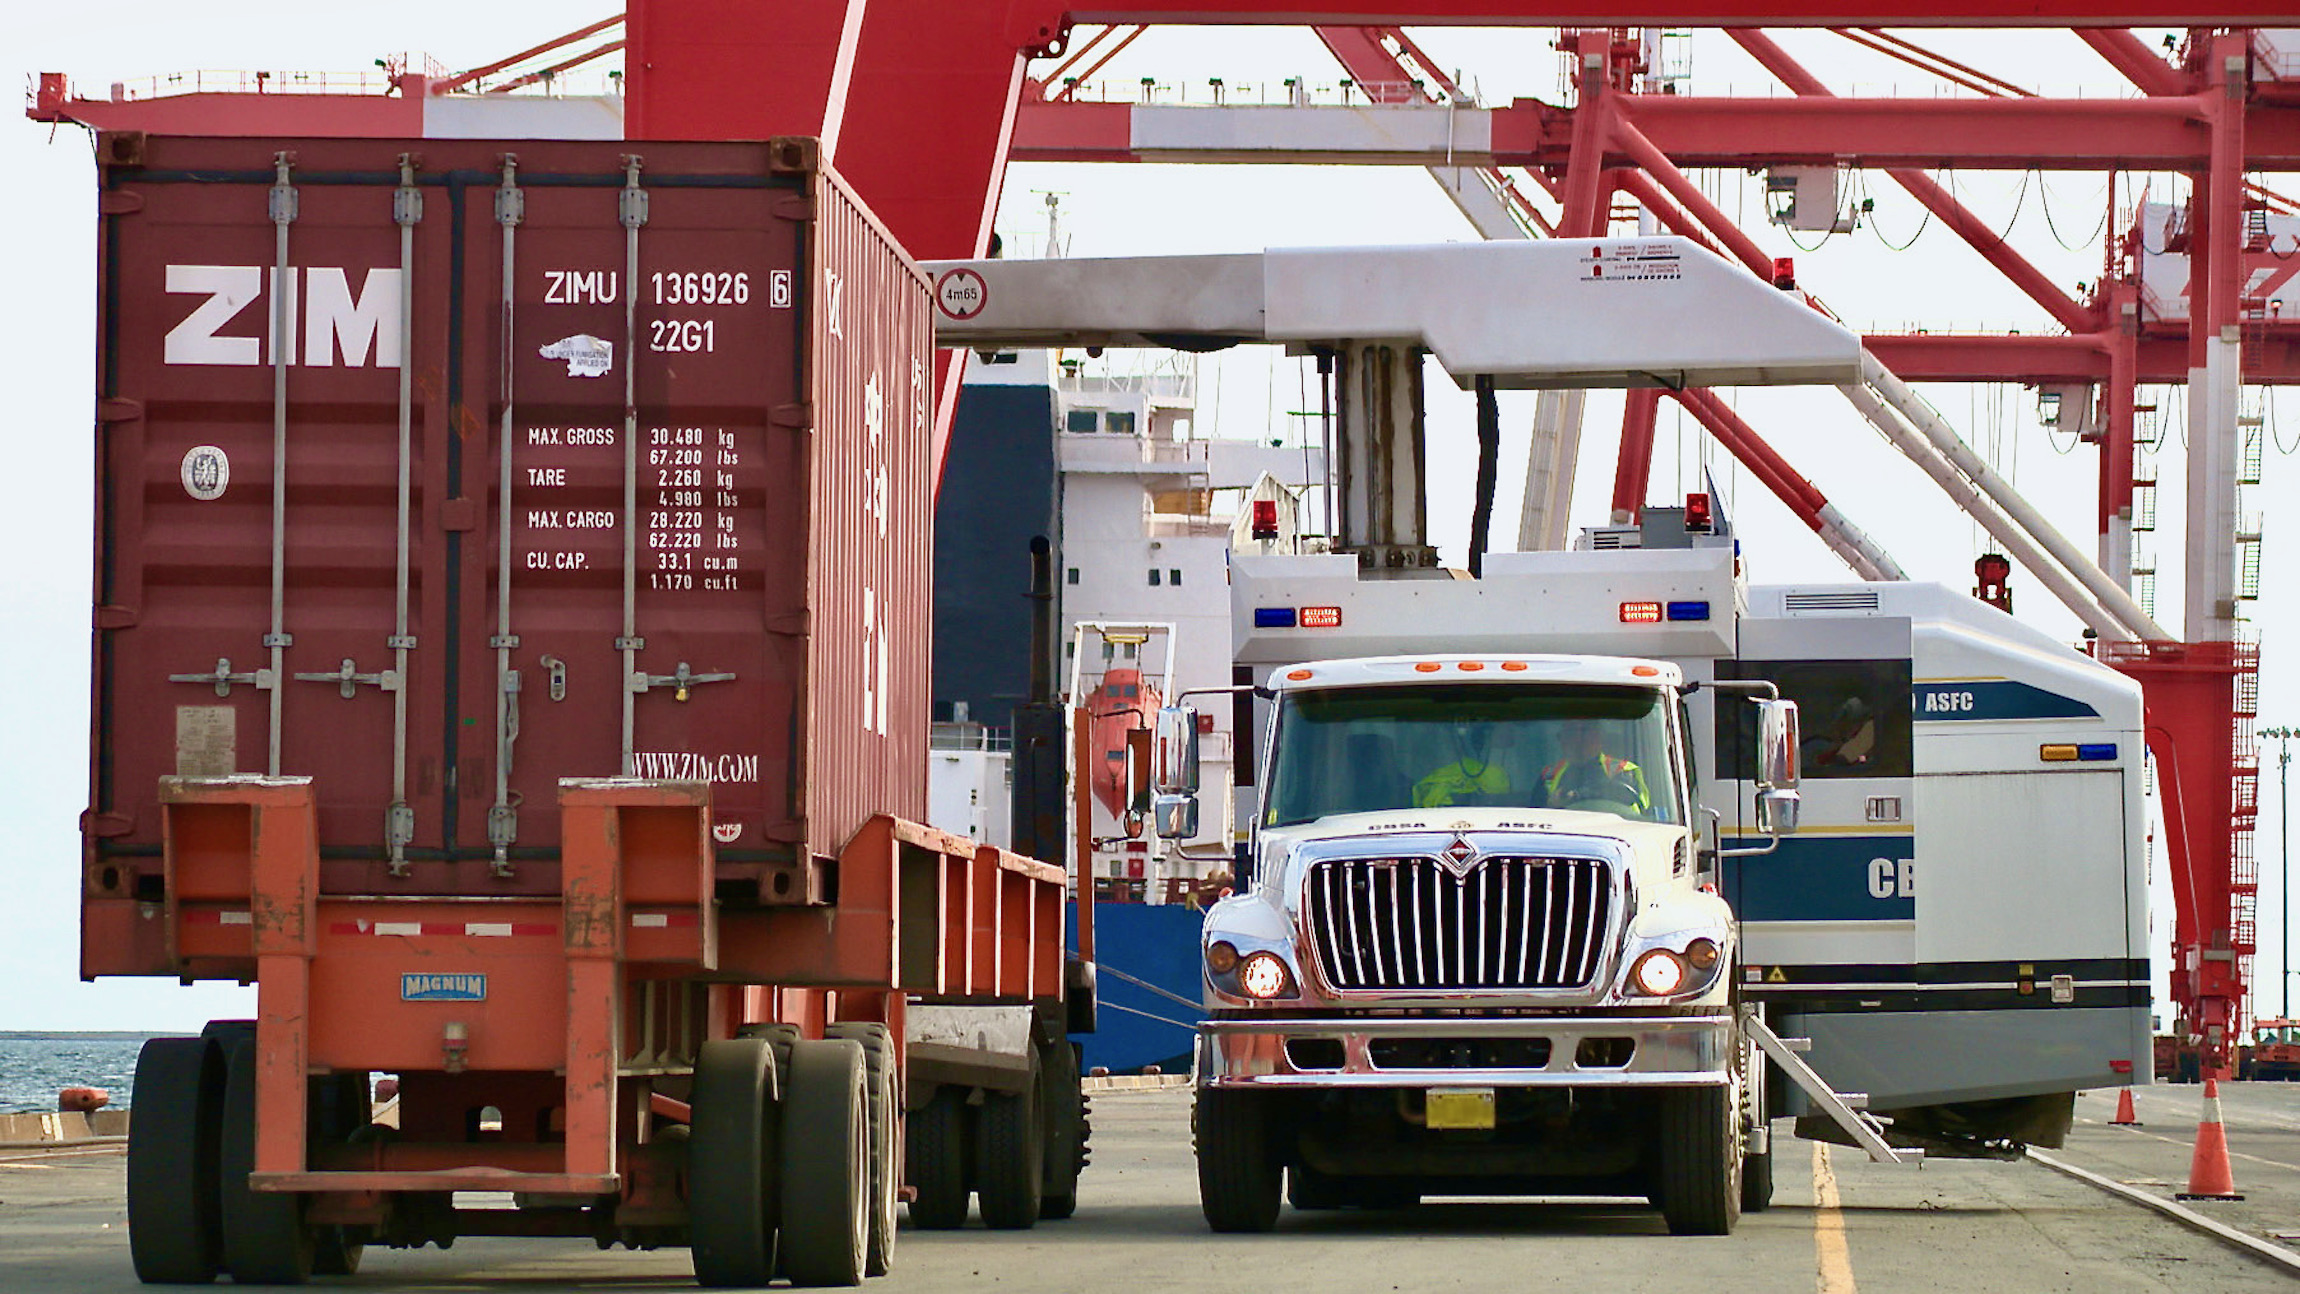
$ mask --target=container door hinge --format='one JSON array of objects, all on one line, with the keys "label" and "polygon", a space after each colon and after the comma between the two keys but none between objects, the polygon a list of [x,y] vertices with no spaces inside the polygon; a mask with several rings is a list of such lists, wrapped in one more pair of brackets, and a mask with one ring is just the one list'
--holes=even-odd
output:
[{"label": "container door hinge", "polygon": [[142,401],[124,397],[112,397],[99,401],[97,415],[99,421],[106,424],[139,421],[145,417],[145,407]]},{"label": "container door hinge", "polygon": [[140,192],[125,190],[115,190],[104,193],[99,200],[99,214],[106,216],[122,216],[140,213],[145,207],[144,195]]},{"label": "container door hinge", "polygon": [[140,608],[113,604],[102,604],[95,607],[93,627],[98,630],[114,630],[131,628],[140,622]]},{"label": "container door hinge", "polygon": [[814,424],[811,402],[792,402],[779,405],[770,411],[769,418],[770,425],[781,427],[801,429],[811,428]]},{"label": "container door hinge", "polygon": [[260,690],[269,690],[275,686],[272,670],[260,668],[252,671],[233,672],[229,658],[219,658],[213,671],[202,673],[170,674],[169,678],[171,682],[212,684],[218,697],[229,697],[234,683],[248,684]]},{"label": "container door hinge", "polygon": [[400,676],[395,670],[386,670],[376,673],[358,673],[353,658],[344,658],[338,670],[327,672],[298,672],[292,676],[299,681],[330,682],[339,684],[340,694],[345,699],[355,698],[359,684],[375,685],[385,692],[396,692],[400,686]]},{"label": "container door hinge", "polygon": [[656,688],[670,687],[675,689],[675,700],[681,702],[688,701],[691,688],[704,684],[734,680],[737,676],[731,672],[692,674],[688,663],[682,661],[671,675],[651,675],[637,672],[630,675],[630,692],[643,693]]},{"label": "container door hinge", "polygon": [[84,810],[80,817],[79,826],[84,835],[100,838],[114,838],[132,834],[135,822],[131,815],[90,810]]}]

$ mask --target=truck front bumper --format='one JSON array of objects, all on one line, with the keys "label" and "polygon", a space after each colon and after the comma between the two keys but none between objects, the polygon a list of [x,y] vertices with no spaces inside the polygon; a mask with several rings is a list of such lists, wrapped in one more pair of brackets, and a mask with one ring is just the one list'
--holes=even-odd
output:
[{"label": "truck front bumper", "polygon": [[[1199,1087],[1252,1088],[1607,1087],[1724,1085],[1730,1081],[1735,1036],[1730,1013],[1693,1015],[1621,1017],[1337,1017],[1325,1019],[1217,1019],[1200,1023],[1197,1071]],[[1473,1054],[1505,1050],[1526,1060],[1516,1064],[1430,1064],[1430,1046],[1384,1046],[1406,1040],[1459,1041]],[[1421,1058],[1421,1064],[1396,1059],[1400,1052]]]}]

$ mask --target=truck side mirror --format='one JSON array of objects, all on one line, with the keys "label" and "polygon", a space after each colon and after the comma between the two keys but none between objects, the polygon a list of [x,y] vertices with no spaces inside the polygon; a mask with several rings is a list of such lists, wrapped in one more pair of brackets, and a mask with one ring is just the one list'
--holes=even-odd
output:
[{"label": "truck side mirror", "polygon": [[1800,737],[1798,707],[1793,700],[1760,699],[1753,702],[1759,710],[1757,780],[1760,791],[1794,791],[1800,781]]},{"label": "truck side mirror", "polygon": [[1800,795],[1796,790],[1773,789],[1758,792],[1756,806],[1756,818],[1759,829],[1764,834],[1777,837],[1793,834],[1797,828],[1800,806]]},{"label": "truck side mirror", "polygon": [[1161,796],[1195,796],[1200,788],[1198,712],[1193,706],[1163,706],[1158,712],[1154,739],[1153,788]]},{"label": "truck side mirror", "polygon": [[1153,742],[1151,815],[1155,834],[1163,840],[1185,840],[1198,835],[1199,746],[1198,713],[1193,706],[1163,706],[1158,712]]}]

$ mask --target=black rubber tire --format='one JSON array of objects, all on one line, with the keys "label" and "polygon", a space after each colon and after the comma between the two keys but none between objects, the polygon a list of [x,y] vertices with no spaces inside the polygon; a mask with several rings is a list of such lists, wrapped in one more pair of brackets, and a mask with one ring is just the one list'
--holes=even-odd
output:
[{"label": "black rubber tire", "polygon": [[869,1228],[869,1128],[866,1062],[861,1044],[849,1040],[801,1040],[792,1047],[792,1067],[781,1110],[781,1269],[798,1286],[854,1286],[864,1279]]},{"label": "black rubber tire", "polygon": [[1751,1154],[1744,1157],[1742,1165],[1740,1194],[1741,1212],[1745,1214],[1765,1212],[1771,1207],[1774,1186],[1772,1153],[1768,1152],[1761,1154]]},{"label": "black rubber tire", "polygon": [[1201,1089],[1197,1095],[1194,1118],[1197,1170],[1202,1210],[1212,1230],[1223,1233],[1268,1232],[1275,1226],[1279,1212],[1283,1167],[1271,1126],[1271,1111],[1262,1093]]},{"label": "black rubber tire", "polygon": [[970,1134],[973,1114],[959,1088],[938,1087],[929,1101],[911,1112],[906,1122],[906,1176],[915,1193],[908,1210],[911,1224],[923,1230],[952,1230],[964,1227],[968,1216],[971,1174]]},{"label": "black rubber tire", "polygon": [[870,1227],[865,1275],[875,1277],[889,1274],[893,1265],[900,1185],[897,1154],[900,1107],[894,1043],[887,1025],[873,1022],[842,1022],[826,1026],[825,1037],[857,1041],[863,1048],[866,1065],[870,1135],[869,1195]]},{"label": "black rubber tire", "polygon": [[780,1100],[780,1083],[787,1081],[791,1065],[791,1048],[804,1036],[797,1025],[782,1023],[754,1023],[740,1026],[734,1031],[737,1038],[756,1038],[765,1040],[774,1053],[776,1075],[778,1086],[772,1099]]},{"label": "black rubber tire", "polygon": [[984,1226],[1000,1230],[1021,1230],[1035,1227],[1041,1211],[1045,1150],[1044,1128],[1039,1115],[1039,1060],[1033,1050],[1030,1076],[1020,1093],[986,1092],[979,1114],[979,1151],[975,1186]]},{"label": "black rubber tire", "polygon": [[777,1204],[776,1110],[770,1096],[774,1090],[773,1050],[762,1038],[704,1041],[695,1066],[689,1143],[688,1200],[692,1261],[697,1283],[707,1287],[753,1287],[767,1284],[775,1273]]},{"label": "black rubber tire", "polygon": [[[336,1073],[312,1082],[309,1127],[313,1145],[340,1145],[372,1126],[373,1102],[368,1073]],[[323,1225],[315,1229],[313,1271],[314,1275],[355,1275],[359,1270],[371,1229],[364,1226]]]},{"label": "black rubber tire", "polygon": [[1040,1110],[1044,1124],[1044,1166],[1039,1214],[1041,1220],[1065,1220],[1076,1214],[1079,1179],[1085,1166],[1088,1129],[1085,1098],[1080,1083],[1077,1050],[1065,1039],[1041,1052],[1039,1078]]},{"label": "black rubber tire", "polygon": [[223,1265],[237,1284],[299,1285],[307,1282],[313,1270],[316,1234],[302,1219],[307,1197],[299,1193],[251,1191],[246,1182],[254,1164],[256,1132],[256,1041],[252,1036],[235,1039],[226,1052],[219,1148],[219,1216]]},{"label": "black rubber tire", "polygon": [[1673,1235],[1730,1235],[1741,1216],[1743,1155],[1740,1142],[1737,1088],[1733,1084],[1701,1087],[1664,1089],[1660,1094],[1659,1167],[1655,1198]]},{"label": "black rubber tire", "polygon": [[130,1122],[126,1170],[126,1198],[132,1261],[139,1280],[155,1284],[203,1284],[213,1282],[221,1268],[221,1243],[218,1213],[218,1118],[222,1097],[222,1057],[205,1038],[156,1038],[145,1043],[139,1052],[133,1092],[137,1116]]}]

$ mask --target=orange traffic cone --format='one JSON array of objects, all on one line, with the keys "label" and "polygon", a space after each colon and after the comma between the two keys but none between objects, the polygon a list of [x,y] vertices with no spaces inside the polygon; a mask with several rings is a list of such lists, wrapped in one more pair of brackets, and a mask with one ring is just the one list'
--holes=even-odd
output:
[{"label": "orange traffic cone", "polygon": [[2205,1084],[2203,1110],[2192,1159],[2191,1175],[2188,1190],[2175,1194],[2179,1200],[2241,1200],[2245,1197],[2235,1191],[2223,1124],[2216,1079],[2208,1077]]},{"label": "orange traffic cone", "polygon": [[2115,1115],[2110,1122],[2112,1126],[2142,1126],[2141,1121],[2137,1118],[2133,1096],[2130,1088],[2120,1089],[2118,1108]]}]

